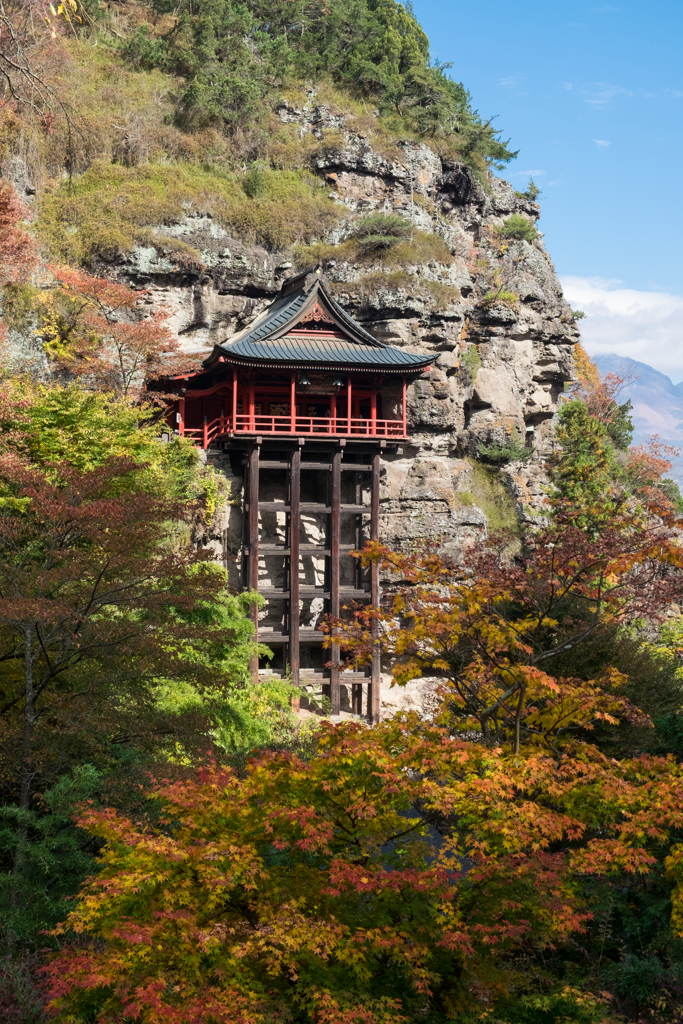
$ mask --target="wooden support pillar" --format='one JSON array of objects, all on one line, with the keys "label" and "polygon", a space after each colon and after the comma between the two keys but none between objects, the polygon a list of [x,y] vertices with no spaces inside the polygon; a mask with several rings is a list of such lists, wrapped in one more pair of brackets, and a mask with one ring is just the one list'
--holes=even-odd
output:
[{"label": "wooden support pillar", "polygon": [[185,433],[185,398],[183,397],[178,400],[178,432],[180,437],[184,437]]},{"label": "wooden support pillar", "polygon": [[[371,672],[371,681],[368,691],[368,718],[371,724],[377,724],[380,719],[380,669],[381,665],[379,647],[379,623],[376,619],[372,622],[372,632],[374,643]],[[372,468],[371,505],[370,540],[379,540],[379,496],[380,474],[380,452],[376,451],[373,455]],[[371,566],[371,605],[375,608],[379,608],[379,565],[374,561]]]},{"label": "wooden support pillar", "polygon": [[[363,683],[352,684],[352,712],[360,717],[363,713]],[[362,550],[364,545],[363,538],[362,515],[355,515],[355,532],[354,541],[356,550]],[[363,505],[363,474],[356,472],[354,476],[355,480],[354,501],[357,506]],[[353,559],[353,584],[355,589],[359,590],[362,586],[362,568],[359,559]]]},{"label": "wooden support pillar", "polygon": [[[251,590],[258,592],[259,576],[259,447],[255,446],[250,450],[249,461],[249,498],[248,521],[249,550],[248,571],[248,585]],[[253,681],[258,683],[258,656],[253,656],[250,668]],[[254,640],[258,643],[258,609],[255,604],[252,608],[252,617],[255,628]]]},{"label": "wooden support pillar", "polygon": [[296,374],[292,370],[290,378],[290,431],[293,435],[296,431]]},{"label": "wooden support pillar", "polygon": [[402,415],[403,437],[407,437],[407,382],[405,377],[402,378]]},{"label": "wooden support pillar", "polygon": [[290,468],[290,529],[289,533],[290,563],[289,582],[290,586],[289,609],[289,663],[293,685],[299,685],[300,661],[300,651],[299,628],[300,623],[299,604],[300,523],[300,479],[301,451],[298,445],[291,455]]},{"label": "wooden support pillar", "polygon": [[253,384],[251,384],[248,389],[248,404],[249,426],[250,431],[255,431],[255,390]]},{"label": "wooden support pillar", "polygon": [[377,430],[377,394],[374,390],[371,395],[371,434],[376,436]]},{"label": "wooden support pillar", "polygon": [[[338,618],[340,614],[340,549],[341,505],[341,448],[333,453],[331,489],[330,552],[330,613],[334,618]],[[331,714],[337,717],[340,713],[340,677],[339,664],[340,652],[338,644],[332,644],[330,649],[332,662],[330,686]]]},{"label": "wooden support pillar", "polygon": [[330,397],[330,431],[333,435],[337,433],[337,395],[333,393]]},{"label": "wooden support pillar", "polygon": [[233,432],[237,430],[237,372],[236,368],[233,368],[232,383],[233,388],[232,393],[232,430]]},{"label": "wooden support pillar", "polygon": [[352,415],[352,387],[351,378],[349,375],[347,383],[347,433],[352,434],[352,427],[351,423]]}]

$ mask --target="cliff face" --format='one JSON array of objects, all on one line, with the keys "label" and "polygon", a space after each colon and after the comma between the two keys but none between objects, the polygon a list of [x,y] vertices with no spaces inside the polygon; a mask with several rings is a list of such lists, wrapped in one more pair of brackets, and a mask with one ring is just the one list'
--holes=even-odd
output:
[{"label": "cliff face", "polygon": [[[286,278],[308,263],[321,261],[341,303],[378,338],[413,351],[437,352],[436,364],[408,390],[411,443],[385,459],[382,494],[383,535],[390,545],[415,537],[436,536],[455,546],[480,534],[488,522],[498,528],[538,504],[545,480],[542,464],[560,391],[573,374],[572,348],[579,336],[540,235],[532,241],[506,240],[499,230],[513,213],[533,224],[540,214],[539,206],[515,193],[506,181],[491,177],[484,185],[466,165],[445,162],[429,146],[399,142],[380,154],[360,135],[345,128],[345,118],[315,104],[314,95],[301,111],[281,102],[279,119],[320,140],[314,159],[321,185],[339,206],[342,216],[323,244],[289,252],[270,252],[230,236],[215,219],[200,212],[162,229],[165,236],[176,235],[201,253],[203,270],[178,266],[162,247],[138,248],[117,267],[122,276],[151,290],[154,303],[173,309],[172,324],[188,352],[203,353],[249,323],[272,299]],[[398,267],[378,255],[371,264],[346,244],[359,218],[373,212],[399,214],[411,221],[420,237],[439,241],[432,259],[417,247]],[[493,473],[474,461],[480,445],[511,440],[534,448],[533,457]]]}]

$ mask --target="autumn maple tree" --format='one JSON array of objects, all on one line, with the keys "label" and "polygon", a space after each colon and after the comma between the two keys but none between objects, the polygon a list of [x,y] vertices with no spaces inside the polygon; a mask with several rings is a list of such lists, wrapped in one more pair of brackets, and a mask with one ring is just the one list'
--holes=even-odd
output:
[{"label": "autumn maple tree", "polygon": [[259,756],[249,764],[245,777],[209,766],[196,781],[157,786],[165,817],[157,827],[144,827],[113,811],[85,810],[78,824],[106,844],[99,874],[88,882],[73,912],[58,932],[64,945],[48,970],[53,1016],[64,1021],[89,1019],[258,1023],[278,1019],[345,1024],[400,1024],[424,1013],[437,1022],[449,1020],[511,983],[514,954],[563,942],[586,926],[592,914],[576,880],[613,871],[647,872],[656,859],[652,852],[682,821],[683,778],[674,762],[652,759],[616,766],[595,753],[561,761],[541,752],[522,759],[449,734],[449,730],[408,715],[369,730],[353,722],[326,729],[310,762],[286,755]]},{"label": "autumn maple tree", "polygon": [[146,304],[148,293],[105,278],[94,277],[76,268],[52,267],[58,288],[42,297],[41,332],[45,340],[45,350],[58,366],[72,375],[92,382],[93,386],[133,399],[141,395],[148,380],[168,375],[188,365],[188,357],[183,357],[181,347],[167,324],[169,312],[163,309],[151,313]]},{"label": "autumn maple tree", "polygon": [[[633,507],[620,515],[615,513],[597,537],[574,525],[574,509],[558,510],[551,525],[527,537],[524,551],[511,563],[495,542],[458,563],[443,557],[430,544],[408,552],[395,552],[377,543],[368,545],[360,556],[363,564],[378,563],[388,582],[381,609],[359,608],[326,628],[337,628],[340,646],[355,663],[368,663],[378,642],[393,666],[394,679],[399,685],[424,676],[437,676],[447,684],[449,703],[458,731],[476,730],[487,745],[509,742],[517,753],[524,741],[558,752],[566,735],[587,730],[597,720],[614,720],[624,715],[638,717],[638,712],[620,694],[620,675],[610,670],[597,679],[558,678],[554,665],[560,665],[596,631],[653,614],[680,592],[682,555],[665,510],[652,505],[638,516]],[[372,627],[379,619],[381,637],[376,640]]]},{"label": "autumn maple tree", "polygon": [[25,282],[39,261],[36,243],[21,224],[28,217],[28,209],[9,182],[0,180],[0,276],[3,286]]},{"label": "autumn maple tree", "polygon": [[95,737],[109,735],[109,744],[130,745],[132,736],[152,743],[183,728],[176,715],[163,712],[156,689],[162,681],[191,679],[195,687],[216,690],[221,674],[196,652],[224,648],[244,637],[222,621],[217,628],[211,613],[197,618],[196,610],[219,600],[225,588],[224,573],[199,551],[177,550],[171,539],[173,524],[192,514],[192,507],[138,489],[139,467],[129,459],[112,459],[85,473],[66,463],[45,469],[26,465],[14,455],[0,458],[0,717],[3,727],[0,749],[0,769],[5,800],[17,808],[15,840],[2,836],[2,846],[13,846],[12,879],[20,911],[30,819],[41,793],[68,768],[75,749],[96,749]]},{"label": "autumn maple tree", "polygon": [[597,539],[557,515],[552,525],[538,532],[510,565],[493,545],[457,566],[430,548],[403,554],[370,544],[360,557],[379,562],[388,582],[382,609],[361,610],[332,624],[337,641],[356,662],[371,658],[378,641],[391,659],[396,683],[429,674],[442,678],[440,705],[431,722],[406,714],[369,730],[353,722],[326,729],[310,761],[279,753],[255,757],[243,776],[209,765],[196,782],[157,786],[165,819],[152,829],[111,811],[86,809],[79,824],[106,845],[100,873],[86,884],[77,906],[59,931],[65,946],[49,969],[52,1011],[58,1020],[134,1018],[142,1021],[257,1022],[282,1019],[340,1024],[397,1024],[423,1014],[436,1021],[447,1021],[512,984],[515,958],[561,944],[591,927],[592,911],[584,880],[644,876],[657,870],[664,853],[675,892],[680,872],[677,840],[683,825],[683,778],[676,760],[649,756],[618,761],[603,755],[590,737],[595,728],[617,728],[620,718],[647,728],[648,719],[624,694],[625,675],[610,668],[593,678],[563,673],[563,665],[603,626],[618,628],[632,618],[653,613],[681,587],[681,556],[670,519],[652,506],[639,516],[623,516]]}]

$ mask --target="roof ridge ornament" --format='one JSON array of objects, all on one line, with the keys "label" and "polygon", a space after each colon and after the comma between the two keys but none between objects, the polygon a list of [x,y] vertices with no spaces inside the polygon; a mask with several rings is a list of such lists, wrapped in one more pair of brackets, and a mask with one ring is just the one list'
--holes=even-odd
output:
[{"label": "roof ridge ornament", "polygon": [[331,324],[336,326],[336,322],[322,307],[317,300],[313,305],[298,321],[296,326],[303,323],[312,322],[318,323],[322,322]]}]

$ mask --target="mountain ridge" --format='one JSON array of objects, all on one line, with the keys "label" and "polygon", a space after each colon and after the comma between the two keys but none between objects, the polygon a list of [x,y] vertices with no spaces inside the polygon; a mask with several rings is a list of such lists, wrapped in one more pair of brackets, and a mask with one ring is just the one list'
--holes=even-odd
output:
[{"label": "mountain ridge", "polygon": [[[657,435],[661,441],[675,447],[683,446],[683,381],[675,385],[669,377],[648,364],[615,354],[595,356],[594,361],[603,376],[608,373],[626,374],[629,378],[620,393],[620,401],[631,400],[633,408],[631,415],[634,427],[634,444],[647,444],[650,437]],[[673,465],[671,476],[679,483],[683,483],[683,458],[672,458]]]}]

